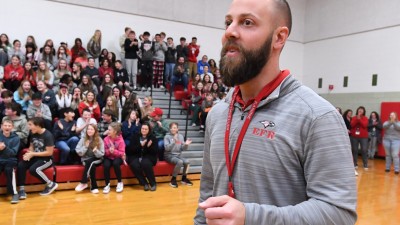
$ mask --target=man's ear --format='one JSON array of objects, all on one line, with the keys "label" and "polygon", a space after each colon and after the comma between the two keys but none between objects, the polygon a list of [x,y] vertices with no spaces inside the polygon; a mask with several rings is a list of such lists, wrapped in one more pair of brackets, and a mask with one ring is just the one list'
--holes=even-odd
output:
[{"label": "man's ear", "polygon": [[282,50],[286,42],[289,35],[289,30],[286,26],[282,26],[277,28],[274,33],[274,37],[273,40],[274,40],[273,44],[273,48],[276,49]]}]

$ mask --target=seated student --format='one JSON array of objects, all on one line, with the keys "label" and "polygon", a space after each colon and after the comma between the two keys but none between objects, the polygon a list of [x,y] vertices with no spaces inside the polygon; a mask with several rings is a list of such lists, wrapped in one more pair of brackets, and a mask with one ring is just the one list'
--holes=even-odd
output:
[{"label": "seated student", "polygon": [[12,131],[13,127],[13,123],[10,119],[6,119],[2,121],[0,135],[0,175],[3,171],[5,172],[7,187],[7,194],[12,195],[11,203],[14,204],[19,202],[19,198],[15,181],[15,169],[14,169],[17,165],[17,154],[19,149],[20,141],[19,137]]},{"label": "seated student", "polygon": [[12,131],[16,133],[20,139],[20,144],[19,151],[20,150],[26,146],[27,146],[28,135],[29,135],[28,123],[25,115],[21,115],[22,109],[21,105],[15,102],[11,102],[10,104],[6,105],[6,116],[2,119],[5,120],[11,120],[13,123],[13,127]]},{"label": "seated student", "polygon": [[72,93],[71,95],[68,91],[68,87],[66,84],[62,83],[60,83],[58,92],[56,96],[57,106],[58,110],[57,112],[57,116],[59,116],[59,118],[63,118],[64,114],[64,112],[66,109],[71,107],[72,97]]},{"label": "seated student", "polygon": [[99,121],[100,117],[100,105],[97,103],[95,95],[93,92],[89,91],[86,95],[86,98],[81,102],[80,103],[78,107],[81,117],[82,115],[83,109],[88,108],[91,113],[91,117],[95,119],[97,120],[95,121]]},{"label": "seated student", "polygon": [[126,119],[128,120],[123,121],[122,126],[122,133],[126,146],[130,145],[130,141],[134,135],[138,133],[141,125],[139,115],[137,111],[136,110],[132,110],[130,113],[128,118]]},{"label": "seated student", "polygon": [[[129,82],[129,78],[127,70],[124,67],[123,69],[122,63],[120,60],[116,60],[115,64],[114,77],[114,81],[115,83],[121,90],[126,89],[131,89]],[[133,89],[136,90],[136,81],[135,81]]]},{"label": "seated student", "polygon": [[157,139],[158,147],[158,156],[160,161],[164,160],[164,138],[166,134],[169,130],[168,126],[168,122],[163,118],[162,119],[163,113],[162,109],[158,108],[155,108],[153,112],[150,115],[151,118],[150,123],[151,128],[152,126],[153,133]]},{"label": "seated student", "polygon": [[47,130],[51,131],[52,129],[51,125],[52,119],[52,115],[50,109],[46,104],[42,103],[42,94],[39,92],[37,92],[32,95],[32,100],[33,104],[28,107],[27,113],[28,119],[35,117],[40,117],[44,119],[45,127]]},{"label": "seated student", "polygon": [[182,157],[181,155],[182,151],[187,150],[189,145],[193,142],[190,138],[185,141],[183,135],[178,132],[178,123],[172,122],[169,126],[171,132],[164,137],[165,153],[164,152],[165,160],[168,162],[175,165],[170,184],[173,187],[177,189],[178,185],[175,179],[183,166],[183,171],[181,183],[191,186],[193,185],[191,181],[187,178],[187,174],[190,164],[189,160]]},{"label": "seated student", "polygon": [[102,120],[98,123],[97,124],[99,134],[102,139],[103,139],[108,136],[109,132],[109,126],[113,121],[113,112],[109,109],[105,109],[102,114]]},{"label": "seated student", "polygon": [[39,81],[38,80],[37,85],[38,93],[39,91],[42,95],[42,102],[48,106],[50,110],[52,115],[56,115],[57,113],[57,101],[54,93],[53,90],[49,89],[45,83],[44,81]]},{"label": "seated student", "polygon": [[175,84],[180,83],[182,83],[184,87],[184,91],[187,91],[188,89],[188,67],[186,63],[185,62],[184,57],[179,57],[178,62],[174,67],[173,72],[173,74],[171,80],[171,85],[170,92],[173,92],[174,90]]},{"label": "seated student", "polygon": [[77,143],[79,142],[79,138],[76,135],[76,122],[74,119],[75,114],[73,109],[69,108],[65,108],[64,113],[64,118],[57,121],[54,125],[53,131],[54,131],[55,144],[56,148],[60,150],[60,164],[63,165],[68,163],[72,163],[73,156],[76,155],[75,151]]},{"label": "seated student", "polygon": [[15,91],[13,95],[14,99],[17,103],[21,105],[23,111],[24,111],[25,113],[28,108],[28,106],[32,104],[31,98],[34,92],[33,91],[31,87],[31,83],[27,80],[23,80],[25,81],[22,81],[20,86],[17,91]]},{"label": "seated student", "polygon": [[131,144],[126,148],[126,153],[128,160],[128,164],[135,176],[138,180],[140,185],[144,186],[144,191],[149,191],[147,190],[156,191],[156,182],[153,168],[157,162],[157,150],[158,146],[157,144],[157,140],[153,134],[150,126],[147,122],[142,125],[139,133],[134,135],[130,141]]},{"label": "seated student", "polygon": [[52,157],[54,148],[54,137],[49,131],[44,128],[44,119],[40,117],[35,117],[28,120],[28,125],[30,130],[32,134],[29,149],[23,156],[23,160],[18,163],[17,175],[17,179],[19,187],[19,199],[26,199],[27,195],[26,195],[24,186],[26,178],[26,171],[29,170],[30,174],[34,176],[46,184],[45,189],[39,195],[48,195],[52,193],[58,187],[57,183],[52,181],[45,175],[43,171],[53,165]]},{"label": "seated student", "polygon": [[12,102],[15,102],[13,98],[13,93],[11,91],[7,90],[6,90],[2,92],[1,91],[1,96],[2,102],[0,104],[0,121],[2,121],[3,117],[7,116],[6,115],[5,113],[6,111],[6,105]]},{"label": "seated student", "polygon": [[103,160],[104,152],[104,142],[100,137],[96,125],[90,124],[87,128],[84,138],[81,138],[76,148],[76,152],[81,158],[82,163],[85,167],[82,177],[81,181],[75,189],[78,192],[82,191],[88,187],[87,183],[88,181],[88,177],[90,177],[91,184],[90,187],[90,191],[95,194],[99,193],[99,192],[96,180],[96,166],[101,165]]},{"label": "seated student", "polygon": [[108,130],[108,136],[104,138],[104,142],[105,154],[103,165],[104,165],[104,176],[106,185],[103,190],[104,195],[110,193],[110,169],[112,165],[118,181],[118,183],[116,188],[116,192],[119,193],[123,191],[123,186],[121,174],[121,170],[120,166],[121,166],[125,159],[125,144],[121,134],[121,127],[120,123],[114,122],[109,125]]},{"label": "seated student", "polygon": [[83,109],[82,114],[83,115],[79,118],[78,119],[76,125],[76,132],[77,134],[81,139],[85,137],[87,127],[89,124],[93,124],[97,125],[97,121],[93,118],[91,118],[91,114],[90,110],[86,108],[87,109]]},{"label": "seated student", "polygon": [[202,101],[200,116],[201,123],[199,132],[204,132],[205,130],[206,119],[209,111],[210,111],[214,104],[214,99],[212,94],[211,93],[207,93],[205,98],[203,102]]}]

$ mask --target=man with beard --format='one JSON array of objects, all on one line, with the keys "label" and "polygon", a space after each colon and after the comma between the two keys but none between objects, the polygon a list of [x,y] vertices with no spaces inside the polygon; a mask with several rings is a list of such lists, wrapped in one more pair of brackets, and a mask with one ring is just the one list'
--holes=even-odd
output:
[{"label": "man with beard", "polygon": [[196,224],[354,224],[356,220],[356,185],[348,135],[342,119],[334,107],[307,87],[301,85],[288,71],[279,69],[279,57],[291,30],[291,13],[287,0],[234,0],[225,18],[226,30],[222,38],[222,47],[220,65],[222,77],[225,84],[232,87],[225,100],[214,106],[208,115],[206,125],[204,154],[201,179],[199,206],[194,220]]}]

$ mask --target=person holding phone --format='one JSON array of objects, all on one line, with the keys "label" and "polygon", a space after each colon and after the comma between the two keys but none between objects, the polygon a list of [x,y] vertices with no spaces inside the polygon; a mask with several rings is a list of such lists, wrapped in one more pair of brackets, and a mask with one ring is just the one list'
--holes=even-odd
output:
[{"label": "person holding phone", "polygon": [[164,137],[164,144],[165,148],[164,157],[165,161],[175,165],[171,180],[169,185],[174,188],[177,188],[178,186],[176,178],[182,167],[183,167],[183,170],[181,183],[190,186],[194,185],[187,177],[187,173],[189,169],[190,163],[188,159],[182,157],[182,151],[187,150],[192,141],[190,138],[185,141],[183,135],[178,132],[179,131],[178,127],[178,123],[172,122],[169,126],[171,132]]}]

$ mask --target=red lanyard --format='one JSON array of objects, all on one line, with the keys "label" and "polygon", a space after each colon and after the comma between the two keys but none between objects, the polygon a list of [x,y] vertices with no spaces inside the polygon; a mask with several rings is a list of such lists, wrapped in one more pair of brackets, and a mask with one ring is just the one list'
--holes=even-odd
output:
[{"label": "red lanyard", "polygon": [[288,75],[290,71],[282,71],[276,78],[265,86],[256,97],[254,101],[243,125],[240,132],[236,142],[231,162],[229,151],[229,145],[230,131],[234,109],[234,105],[239,92],[239,88],[240,87],[236,86],[230,103],[225,133],[225,152],[226,164],[228,172],[229,181],[228,182],[228,195],[233,198],[235,198],[234,188],[232,178],[235,166],[236,160],[238,156],[244,137],[249,125],[260,102],[264,98],[270,95]]}]

